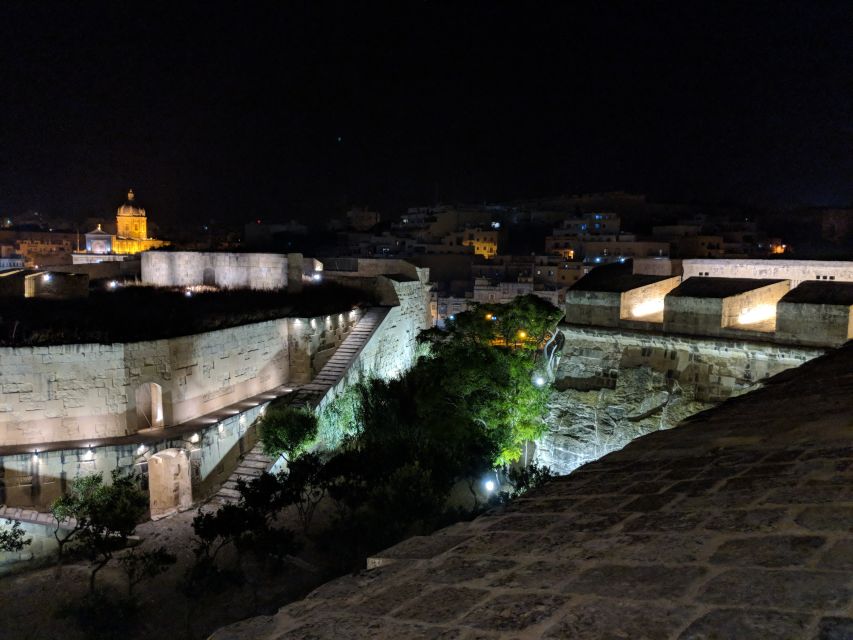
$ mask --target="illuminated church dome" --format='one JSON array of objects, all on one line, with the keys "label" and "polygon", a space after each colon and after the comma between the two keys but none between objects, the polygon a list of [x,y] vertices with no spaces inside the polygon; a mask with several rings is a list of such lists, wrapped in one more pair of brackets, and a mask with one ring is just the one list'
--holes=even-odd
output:
[{"label": "illuminated church dome", "polygon": [[135,195],[132,189],[128,191],[127,200],[117,211],[117,237],[138,240],[143,240],[147,239],[147,222],[145,210],[139,207],[135,200]]},{"label": "illuminated church dome", "polygon": [[122,217],[126,216],[141,217],[145,217],[146,213],[144,209],[138,206],[135,200],[135,195],[132,189],[128,191],[126,202],[117,209],[117,216]]}]

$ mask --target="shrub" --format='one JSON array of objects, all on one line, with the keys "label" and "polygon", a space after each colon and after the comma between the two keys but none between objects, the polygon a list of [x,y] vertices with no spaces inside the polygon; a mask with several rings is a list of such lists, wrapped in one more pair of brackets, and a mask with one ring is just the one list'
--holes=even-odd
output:
[{"label": "shrub", "polygon": [[277,406],[273,403],[267,409],[259,424],[259,435],[264,453],[275,458],[285,453],[289,460],[296,456],[315,440],[318,430],[318,419],[311,409],[289,406]]},{"label": "shrub", "polygon": [[13,521],[11,528],[4,530],[0,530],[0,552],[18,552],[22,551],[24,547],[28,545],[32,542],[32,538],[25,538],[25,533],[21,527],[21,521]]}]

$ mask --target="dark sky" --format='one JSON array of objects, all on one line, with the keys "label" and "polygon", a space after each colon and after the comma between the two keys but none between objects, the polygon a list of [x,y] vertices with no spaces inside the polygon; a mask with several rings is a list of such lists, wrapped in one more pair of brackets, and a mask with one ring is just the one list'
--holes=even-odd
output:
[{"label": "dark sky", "polygon": [[67,216],[109,214],[131,185],[156,221],[322,218],[351,204],[369,204],[390,214],[407,205],[456,200],[476,201],[617,188],[688,200],[730,200],[779,204],[840,204],[853,202],[853,2],[802,2],[465,3],[253,2],[62,4],[5,1],[0,8],[0,214],[13,214],[29,209]]}]

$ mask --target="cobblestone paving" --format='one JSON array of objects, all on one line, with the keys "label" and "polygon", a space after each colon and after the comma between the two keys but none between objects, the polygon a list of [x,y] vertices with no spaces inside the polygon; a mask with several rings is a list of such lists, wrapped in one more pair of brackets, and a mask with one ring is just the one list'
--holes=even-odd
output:
[{"label": "cobblestone paving", "polygon": [[687,640],[736,638],[753,640],[795,638],[837,640],[853,638],[853,344],[775,378],[763,388],[693,417],[673,430],[657,432],[551,483],[507,507],[425,537],[411,539],[371,559],[374,569],[333,581],[273,616],[251,619],[216,632],[214,640],[362,638],[468,640],[573,639]]}]

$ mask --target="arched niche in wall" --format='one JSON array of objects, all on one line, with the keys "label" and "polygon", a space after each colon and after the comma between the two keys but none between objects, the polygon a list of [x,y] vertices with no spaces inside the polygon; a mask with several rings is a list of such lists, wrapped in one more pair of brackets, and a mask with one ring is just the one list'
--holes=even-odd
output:
[{"label": "arched niche in wall", "polygon": [[192,504],[192,492],[189,461],[186,451],[182,449],[173,448],[161,451],[151,456],[148,462],[148,477],[151,517],[155,520],[189,508]]},{"label": "arched niche in wall", "polygon": [[203,272],[202,284],[206,286],[216,286],[216,276],[215,269],[211,267],[206,267]]},{"label": "arched niche in wall", "polygon": [[164,426],[164,418],[162,390],[161,385],[151,382],[141,384],[137,389],[136,395],[137,429],[160,428]]}]

